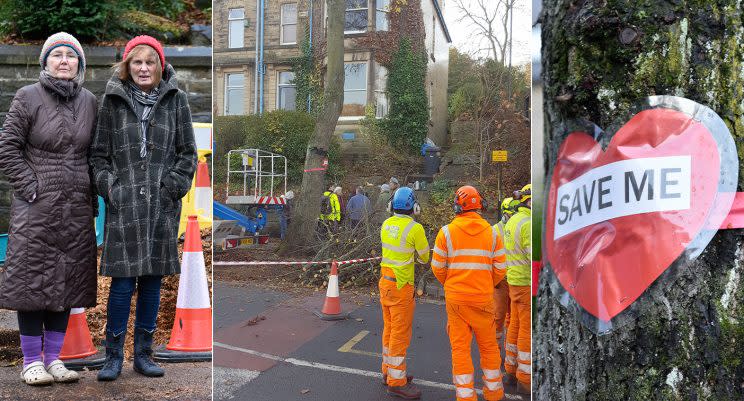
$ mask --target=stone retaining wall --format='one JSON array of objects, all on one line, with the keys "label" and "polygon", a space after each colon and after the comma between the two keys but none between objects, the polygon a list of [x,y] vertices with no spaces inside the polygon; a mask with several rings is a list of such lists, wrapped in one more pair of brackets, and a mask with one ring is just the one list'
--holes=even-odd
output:
[{"label": "stone retaining wall", "polygon": [[[187,92],[194,122],[211,122],[211,104],[212,78],[211,69],[212,51],[211,47],[165,47],[166,61],[175,67],[180,88]],[[37,45],[33,46],[19,45],[1,45],[0,50],[0,123],[3,121],[16,91],[23,86],[37,82],[40,69],[38,61],[41,47]],[[106,84],[112,74],[111,66],[122,57],[123,47],[85,47],[87,66],[84,86],[101,99],[104,92]]]}]

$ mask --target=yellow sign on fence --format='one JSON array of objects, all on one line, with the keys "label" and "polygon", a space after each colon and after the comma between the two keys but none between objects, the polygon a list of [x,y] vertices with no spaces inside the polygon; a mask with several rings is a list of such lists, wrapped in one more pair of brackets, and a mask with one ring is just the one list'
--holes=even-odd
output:
[{"label": "yellow sign on fence", "polygon": [[507,162],[507,151],[505,150],[496,150],[492,151],[492,162]]}]

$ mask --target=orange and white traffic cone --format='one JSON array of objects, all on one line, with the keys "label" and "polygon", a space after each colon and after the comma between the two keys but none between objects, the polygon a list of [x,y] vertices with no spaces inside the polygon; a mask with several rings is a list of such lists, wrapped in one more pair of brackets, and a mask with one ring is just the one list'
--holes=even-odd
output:
[{"label": "orange and white traffic cone", "polygon": [[320,312],[316,311],[315,314],[323,320],[342,320],[347,318],[349,314],[342,314],[339,290],[337,261],[332,261],[331,271],[329,277],[326,296],[322,310]]},{"label": "orange and white traffic cone", "polygon": [[210,303],[208,284],[199,228],[196,216],[189,216],[187,226],[177,301],[175,318],[169,342],[165,349],[156,351],[153,355],[154,360],[168,362],[209,361],[212,357],[212,309]]},{"label": "orange and white traffic cone", "polygon": [[59,357],[68,369],[81,370],[85,368],[93,369],[102,367],[106,357],[94,347],[87,322],[84,308],[72,308],[69,317],[67,329]]},{"label": "orange and white traffic cone", "polygon": [[213,217],[212,207],[213,203],[213,196],[209,173],[209,165],[203,161],[199,161],[197,169],[195,183],[195,208],[199,213],[200,226],[202,226],[202,220],[206,219],[210,224]]}]

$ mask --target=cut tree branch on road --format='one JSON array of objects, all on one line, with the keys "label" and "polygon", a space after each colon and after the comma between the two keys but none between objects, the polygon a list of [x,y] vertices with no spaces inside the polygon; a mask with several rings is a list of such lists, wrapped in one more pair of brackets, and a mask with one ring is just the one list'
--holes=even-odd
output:
[{"label": "cut tree branch on road", "polygon": [[327,185],[324,181],[326,170],[317,170],[323,166],[323,161],[327,157],[334,131],[343,106],[344,70],[344,50],[343,35],[345,12],[345,2],[341,0],[327,0],[327,31],[326,48],[327,60],[323,96],[323,104],[318,115],[314,133],[308,144],[301,190],[298,196],[287,235],[279,250],[281,255],[306,251],[315,237],[312,233],[316,231],[318,217],[320,212],[320,199]]}]

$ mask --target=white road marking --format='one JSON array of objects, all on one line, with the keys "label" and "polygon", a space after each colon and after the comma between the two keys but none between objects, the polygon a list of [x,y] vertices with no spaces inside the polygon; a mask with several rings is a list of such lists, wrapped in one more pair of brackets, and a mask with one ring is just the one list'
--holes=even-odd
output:
[{"label": "white road marking", "polygon": [[[214,341],[213,346],[240,352],[255,356],[264,358],[276,361],[288,363],[297,366],[309,367],[324,370],[382,379],[382,374],[378,372],[327,364],[293,358],[286,358],[279,356],[234,346]],[[455,385],[418,379],[414,379],[413,383],[421,386],[451,390],[455,391]],[[505,399],[518,400],[523,400],[522,396],[511,394],[505,394]],[[482,395],[482,390],[476,390],[477,393]]]}]

